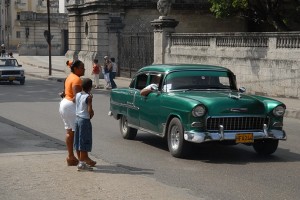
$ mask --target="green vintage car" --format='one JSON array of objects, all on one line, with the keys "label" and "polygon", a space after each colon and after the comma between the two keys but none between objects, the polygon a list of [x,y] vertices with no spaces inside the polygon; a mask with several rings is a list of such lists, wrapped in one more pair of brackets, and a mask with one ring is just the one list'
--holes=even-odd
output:
[{"label": "green vintage car", "polygon": [[[278,146],[278,140],[286,140],[286,135],[283,129],[283,118],[286,107],[283,103],[273,99],[255,95],[245,94],[245,88],[237,89],[236,78],[232,71],[226,68],[218,66],[180,64],[182,65],[154,65],[145,67],[140,69],[133,78],[128,88],[123,88],[113,89],[111,92],[109,115],[120,121],[120,130],[124,139],[135,139],[138,130],[153,134],[166,139],[170,153],[175,157],[185,157],[189,152],[191,143],[217,142],[229,144],[238,144],[240,143],[253,146],[255,151],[260,154],[271,154],[275,152]],[[147,96],[141,96],[141,90],[155,81],[158,87],[150,87],[151,91]]]}]

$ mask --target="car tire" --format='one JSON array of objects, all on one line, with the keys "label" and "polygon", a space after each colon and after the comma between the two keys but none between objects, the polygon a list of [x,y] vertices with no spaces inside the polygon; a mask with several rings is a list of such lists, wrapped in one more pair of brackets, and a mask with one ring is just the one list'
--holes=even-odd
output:
[{"label": "car tire", "polygon": [[25,80],[21,80],[20,83],[20,85],[24,85],[25,84]]},{"label": "car tire", "polygon": [[137,129],[133,129],[135,128],[128,127],[128,124],[126,116],[122,115],[119,122],[120,127],[120,131],[123,138],[126,139],[131,140],[135,139],[135,138],[137,134]]},{"label": "car tire", "polygon": [[277,140],[263,140],[259,141],[256,141],[253,145],[254,150],[259,154],[264,155],[269,155],[273,153],[277,150],[278,144],[279,141]]},{"label": "car tire", "polygon": [[184,129],[181,122],[178,118],[173,118],[170,122],[168,128],[168,132],[167,136],[168,146],[170,152],[172,156],[179,158],[185,157],[189,152],[190,148],[190,144],[184,140]]}]

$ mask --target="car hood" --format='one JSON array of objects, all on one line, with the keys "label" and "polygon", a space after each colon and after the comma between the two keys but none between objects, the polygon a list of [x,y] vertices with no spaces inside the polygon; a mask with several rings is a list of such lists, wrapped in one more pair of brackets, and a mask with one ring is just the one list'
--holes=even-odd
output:
[{"label": "car hood", "polygon": [[174,95],[183,98],[192,100],[197,101],[202,104],[205,105],[208,110],[208,115],[218,116],[219,115],[239,115],[243,114],[254,115],[264,115],[276,106],[280,104],[278,101],[267,98],[260,97],[252,95],[240,94],[238,92],[234,92],[226,91],[228,92],[212,91],[189,91],[185,92],[179,92]]}]

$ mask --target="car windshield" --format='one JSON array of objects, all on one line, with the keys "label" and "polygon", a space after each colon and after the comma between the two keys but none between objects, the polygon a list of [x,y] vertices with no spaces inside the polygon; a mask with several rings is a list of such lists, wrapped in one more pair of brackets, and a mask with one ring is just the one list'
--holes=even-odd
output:
[{"label": "car windshield", "polygon": [[170,73],[166,78],[164,83],[163,90],[167,92],[173,90],[205,90],[209,89],[214,90],[236,90],[236,85],[234,77],[234,75],[228,72],[218,71],[190,70],[192,71],[179,71]]},{"label": "car windshield", "polygon": [[18,61],[17,63],[16,59],[0,59],[0,67],[9,67],[13,66],[18,67]]}]

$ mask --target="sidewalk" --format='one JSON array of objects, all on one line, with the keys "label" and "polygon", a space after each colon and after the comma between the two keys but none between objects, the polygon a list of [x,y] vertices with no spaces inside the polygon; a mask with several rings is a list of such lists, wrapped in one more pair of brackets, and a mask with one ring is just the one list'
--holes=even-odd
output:
[{"label": "sidewalk", "polygon": [[[65,64],[67,60],[64,56],[53,56],[51,60],[52,60],[52,74],[53,75],[49,76],[48,57],[46,56],[19,56],[17,55],[15,56],[18,60],[23,66],[25,70],[25,74],[28,76],[33,76],[46,79],[53,80],[61,81],[67,76],[68,68],[66,71],[66,66]],[[270,97],[280,101],[284,103],[287,107],[286,114],[285,112],[285,117],[300,119],[300,99],[285,98],[275,97]],[[131,79],[127,78],[118,77],[114,80],[119,87],[128,87]],[[103,78],[100,83],[104,84]]]},{"label": "sidewalk", "polygon": [[34,200],[56,200],[60,199],[69,200],[150,200],[180,200],[184,199],[189,200],[201,199],[192,195],[189,190],[181,188],[172,187],[159,182],[149,176],[154,172],[149,169],[142,169],[136,168],[131,170],[122,166],[110,164],[96,157],[97,164],[93,171],[83,172],[78,172],[75,167],[68,167],[65,160],[67,153],[63,142],[40,135],[28,130],[26,131],[16,123],[6,120],[0,117],[0,157],[1,161],[0,170],[0,200],[23,200],[27,199]]}]

